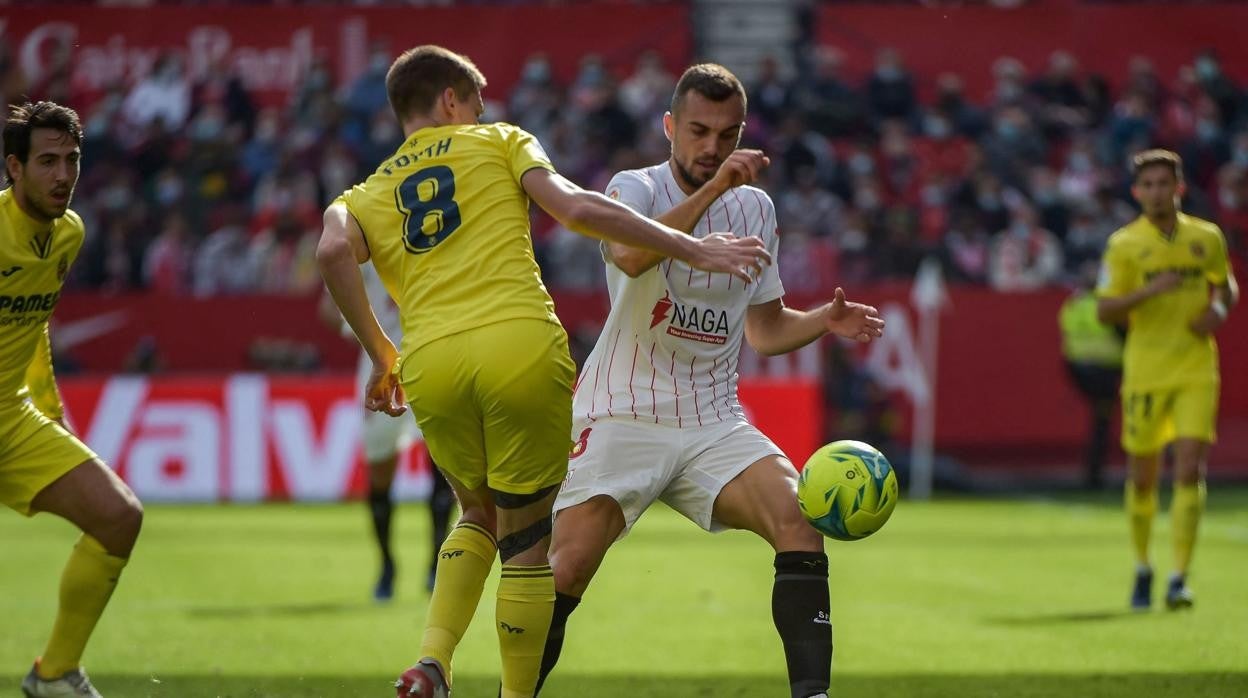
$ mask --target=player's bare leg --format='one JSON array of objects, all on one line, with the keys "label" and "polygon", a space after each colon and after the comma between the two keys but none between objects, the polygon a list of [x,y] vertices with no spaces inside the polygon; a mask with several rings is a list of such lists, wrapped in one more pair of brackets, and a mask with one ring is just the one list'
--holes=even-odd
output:
[{"label": "player's bare leg", "polygon": [[547,677],[557,663],[561,652],[568,618],[576,608],[609,549],[625,528],[625,520],[618,502],[609,496],[599,495],[559,512],[556,518],[549,555],[554,574],[556,594],[555,608],[541,664],[541,671],[537,687],[539,692]]},{"label": "player's bare leg", "polygon": [[460,504],[462,512],[458,523],[447,537],[440,550],[437,575],[429,606],[421,647],[421,660],[402,675],[396,683],[397,696],[416,698],[445,698],[449,693],[452,657],[477,608],[483,588],[497,552],[495,507],[490,491],[484,485],[473,490],[444,472]]},{"label": "player's bare leg", "polygon": [[802,516],[796,502],[798,473],[786,458],[769,456],[754,463],[724,487],[714,503],[714,519],[729,527],[752,531],[768,542],[776,552],[772,607],[773,620],[784,646],[792,697],[825,696],[829,686],[833,647],[828,582],[828,562],[823,550],[823,538]]},{"label": "player's bare leg", "polygon": [[80,667],[81,657],[91,633],[104,610],[135,544],[142,524],[143,510],[139,500],[125,483],[106,465],[94,459],[80,464],[40,492],[32,501],[32,510],[52,513],[67,519],[83,532],[66,565],[61,579],[58,610],[52,633],[45,651],[23,683],[23,690],[29,696],[55,695],[55,684],[63,682],[79,691],[76,695],[97,695]]},{"label": "player's bare leg", "polygon": [[374,598],[378,601],[389,601],[393,596],[396,567],[391,548],[391,526],[394,508],[391,490],[398,461],[398,451],[368,463],[369,483],[369,492],[368,501],[375,536],[381,557],[381,569],[374,590]]},{"label": "player's bare leg", "polygon": [[1188,571],[1193,555],[1200,519],[1204,509],[1206,494],[1205,475],[1210,444],[1202,440],[1189,438],[1180,438],[1173,442],[1174,462],[1174,480],[1171,510],[1171,525],[1174,555],[1174,571],[1168,583],[1166,598],[1167,607],[1172,609],[1187,608],[1193,604],[1194,598],[1186,583]]},{"label": "player's bare leg", "polygon": [[1127,462],[1128,468],[1124,497],[1130,525],[1131,540],[1136,562],[1136,570],[1131,599],[1131,608],[1144,611],[1151,606],[1151,591],[1153,575],[1149,551],[1153,519],[1158,507],[1158,483],[1161,459],[1158,453],[1148,454],[1129,454]]}]

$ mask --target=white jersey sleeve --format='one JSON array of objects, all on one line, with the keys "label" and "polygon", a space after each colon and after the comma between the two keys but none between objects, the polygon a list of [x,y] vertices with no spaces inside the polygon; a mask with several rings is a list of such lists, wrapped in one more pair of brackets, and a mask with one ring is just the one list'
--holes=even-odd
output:
[{"label": "white jersey sleeve", "polygon": [[761,238],[765,244],[773,260],[772,264],[765,266],[760,276],[755,283],[753,292],[750,298],[750,305],[757,305],[766,303],[783,297],[784,291],[778,268],[779,252],[779,239],[775,208],[769,196],[760,193],[763,215],[763,226],[761,232]]},{"label": "white jersey sleeve", "polygon": [[632,209],[639,214],[651,219],[657,215],[654,210],[656,199],[655,185],[652,179],[646,176],[644,172],[636,170],[626,170],[618,173],[611,179],[606,189],[606,195],[610,198],[616,200]]}]

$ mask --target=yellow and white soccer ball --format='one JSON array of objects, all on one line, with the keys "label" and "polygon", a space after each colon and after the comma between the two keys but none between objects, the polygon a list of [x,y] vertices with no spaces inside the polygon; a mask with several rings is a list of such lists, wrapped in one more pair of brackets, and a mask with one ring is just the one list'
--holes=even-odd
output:
[{"label": "yellow and white soccer ball", "polygon": [[839,540],[859,540],[877,531],[888,521],[900,497],[897,478],[887,458],[871,445],[855,440],[841,440],[823,446],[810,457],[800,475],[797,495],[799,507],[808,521],[825,536]]}]

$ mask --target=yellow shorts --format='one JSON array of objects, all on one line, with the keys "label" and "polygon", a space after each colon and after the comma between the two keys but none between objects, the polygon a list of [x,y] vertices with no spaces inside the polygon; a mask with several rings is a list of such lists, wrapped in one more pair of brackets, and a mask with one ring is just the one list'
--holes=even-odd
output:
[{"label": "yellow shorts", "polygon": [[1216,382],[1147,391],[1135,391],[1124,388],[1122,395],[1123,422],[1122,431],[1122,446],[1127,453],[1135,455],[1150,455],[1158,452],[1169,443],[1179,438],[1194,439],[1210,443],[1216,440],[1216,420],[1220,386]]},{"label": "yellow shorts", "polygon": [[472,490],[485,484],[492,489],[513,494],[527,494],[562,482],[566,474],[571,430],[571,403],[575,369],[569,353],[566,331],[557,324],[539,320],[508,320],[453,335],[422,345],[403,360],[398,375],[433,458],[442,470]]},{"label": "yellow shorts", "polygon": [[31,503],[38,493],[77,466],[98,456],[75,436],[45,416],[27,401],[18,406],[0,408],[0,502],[26,516],[32,516]]}]

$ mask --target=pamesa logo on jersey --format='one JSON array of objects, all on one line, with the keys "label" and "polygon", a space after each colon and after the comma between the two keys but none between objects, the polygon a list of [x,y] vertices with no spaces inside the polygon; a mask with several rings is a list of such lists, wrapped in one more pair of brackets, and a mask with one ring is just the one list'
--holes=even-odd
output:
[{"label": "pamesa logo on jersey", "polygon": [[650,326],[651,330],[666,321],[668,325],[666,333],[675,337],[713,344],[726,344],[729,328],[726,310],[711,308],[702,308],[681,303],[670,298],[670,292],[665,292],[664,296],[656,302],[651,312],[652,320]]}]

